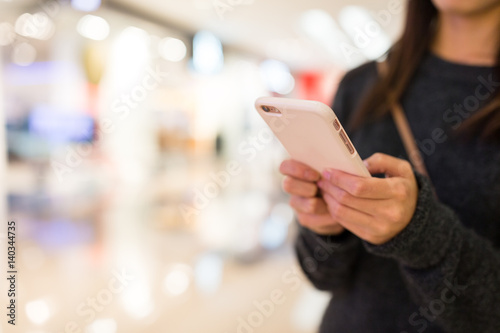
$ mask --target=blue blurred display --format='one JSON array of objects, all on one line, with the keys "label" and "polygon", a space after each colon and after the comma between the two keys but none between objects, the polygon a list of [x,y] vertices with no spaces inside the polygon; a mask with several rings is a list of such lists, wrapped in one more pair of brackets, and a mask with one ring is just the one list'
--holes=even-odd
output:
[{"label": "blue blurred display", "polygon": [[60,143],[71,142],[91,142],[94,134],[94,121],[92,117],[81,112],[76,112],[72,110],[66,110],[55,107],[42,105],[33,109],[28,120],[28,126],[30,134],[37,136],[39,138],[44,139],[50,142]]}]

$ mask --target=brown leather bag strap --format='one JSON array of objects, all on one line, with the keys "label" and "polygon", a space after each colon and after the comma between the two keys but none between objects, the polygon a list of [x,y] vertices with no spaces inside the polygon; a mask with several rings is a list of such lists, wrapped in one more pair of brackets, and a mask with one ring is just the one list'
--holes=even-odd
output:
[{"label": "brown leather bag strap", "polygon": [[416,144],[416,142],[401,105],[400,103],[395,103],[391,108],[391,113],[393,117],[397,127],[399,134],[401,138],[409,159],[414,168],[421,174],[427,176],[429,179],[429,176],[419,149]]},{"label": "brown leather bag strap", "polygon": [[[398,101],[395,100],[391,102],[390,110],[393,118],[409,159],[415,170],[429,178],[429,175],[426,168],[421,154],[416,143],[416,141],[409,125],[407,118],[401,105]],[[388,70],[386,61],[381,62],[377,62],[377,68],[379,75],[383,76],[386,75]]]}]

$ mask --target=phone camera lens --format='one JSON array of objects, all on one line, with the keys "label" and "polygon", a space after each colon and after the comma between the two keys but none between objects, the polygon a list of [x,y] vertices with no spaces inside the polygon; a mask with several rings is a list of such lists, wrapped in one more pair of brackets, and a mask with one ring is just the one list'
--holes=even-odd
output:
[{"label": "phone camera lens", "polygon": [[270,108],[267,106],[262,106],[262,109],[266,112],[270,112]]}]

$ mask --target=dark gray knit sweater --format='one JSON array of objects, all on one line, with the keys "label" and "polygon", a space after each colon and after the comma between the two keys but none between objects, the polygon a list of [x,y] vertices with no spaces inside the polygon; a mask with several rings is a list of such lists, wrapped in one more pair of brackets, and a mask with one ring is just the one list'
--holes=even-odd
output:
[{"label": "dark gray knit sweater", "polygon": [[[439,200],[434,197],[430,183],[418,174],[419,193],[416,211],[410,223],[401,233],[385,244],[377,246],[365,242],[348,232],[332,237],[320,236],[301,226],[296,245],[296,249],[300,264],[311,282],[319,289],[331,291],[333,296],[322,321],[320,332],[349,333],[451,332],[455,333],[500,332],[500,144],[482,143],[476,140],[464,141],[452,135],[471,114],[477,111],[500,85],[500,78],[493,76],[493,68],[462,65],[445,61],[429,53],[424,59],[403,99],[403,106],[423,156]],[[362,158],[381,152],[406,159],[406,154],[392,119],[388,116],[381,120],[365,125],[350,135]],[[377,78],[376,66],[372,61],[348,73],[341,82],[334,104],[334,110],[345,125],[363,96]]]}]

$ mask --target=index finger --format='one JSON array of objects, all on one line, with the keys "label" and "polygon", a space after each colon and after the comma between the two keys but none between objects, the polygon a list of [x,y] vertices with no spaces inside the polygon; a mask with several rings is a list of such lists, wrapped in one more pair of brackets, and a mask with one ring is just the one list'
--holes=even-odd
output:
[{"label": "index finger", "polygon": [[356,176],[339,170],[328,169],[323,172],[323,177],[331,183],[352,195],[359,198],[374,199],[387,199],[392,198],[391,184],[390,179],[385,178],[367,177]]},{"label": "index finger", "polygon": [[311,182],[317,182],[321,177],[320,173],[315,170],[309,166],[296,160],[289,159],[283,161],[280,166],[280,172],[285,175],[291,176],[298,179]]}]

